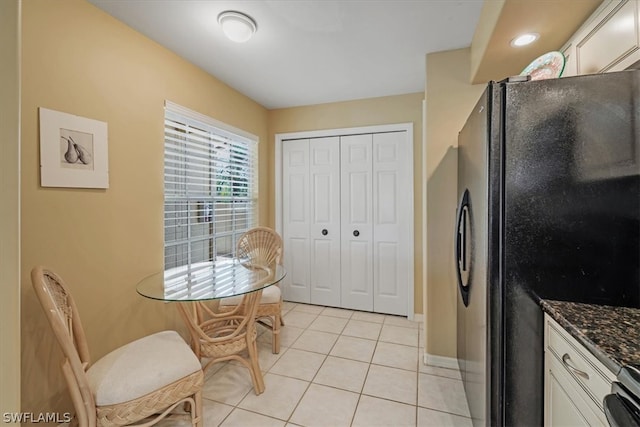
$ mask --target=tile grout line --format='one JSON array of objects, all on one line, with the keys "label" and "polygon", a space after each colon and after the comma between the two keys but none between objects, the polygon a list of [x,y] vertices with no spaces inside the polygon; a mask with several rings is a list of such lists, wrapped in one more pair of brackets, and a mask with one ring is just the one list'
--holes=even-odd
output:
[{"label": "tile grout line", "polygon": [[[375,345],[367,364],[367,370],[359,393],[357,393],[358,397],[353,413],[351,416],[351,421],[349,425],[352,426],[356,416],[359,405],[363,395],[396,403],[402,404],[406,404],[406,402],[400,402],[390,399],[382,398],[374,396],[370,396],[363,392],[366,384],[366,380],[369,374],[372,365],[390,367],[385,365],[379,365],[373,362],[374,357],[379,345],[382,341],[380,341],[383,329],[386,323],[386,317],[382,323],[367,321],[369,320],[353,319],[353,314],[347,318],[347,321],[339,334],[337,334],[337,339],[326,354],[322,364],[310,382],[305,392],[296,406],[296,409],[304,397],[322,367],[328,358],[331,352],[340,338],[341,337],[348,337],[364,339],[374,341]],[[380,325],[380,328],[375,339],[370,339],[362,337],[346,335],[343,334],[348,324],[351,320],[363,322]],[[416,389],[416,394],[415,405],[408,405],[413,406],[415,424],[417,427],[417,413],[418,409],[417,400],[417,386]],[[402,345],[406,347],[413,348],[419,353],[419,344],[415,347],[397,343],[388,343],[392,344]],[[313,322],[303,330],[305,331],[309,330]],[[316,317],[314,321],[322,315],[322,311]],[[416,366],[416,375],[419,374],[418,366]],[[330,387],[341,391],[342,389],[335,387]],[[291,415],[292,417],[295,412],[295,408]],[[352,360],[354,359],[342,358],[346,360]],[[405,328],[411,330],[415,328]],[[387,325],[390,326],[398,326],[396,325]],[[289,422],[291,417],[286,421]],[[301,336],[305,333],[303,332],[300,336]]]},{"label": "tile grout line", "polygon": [[[261,413],[256,410],[244,409],[239,406],[247,397],[251,391],[251,389],[241,397],[235,405],[231,405],[204,397],[208,401],[230,406],[232,410],[220,421],[220,425],[227,421],[231,415],[236,409],[262,416],[288,424],[292,424],[292,418],[313,384],[341,391],[357,394],[357,399],[348,426],[352,426],[356,420],[356,415],[364,396],[404,405],[413,406],[414,412],[414,424],[418,425],[418,415],[420,408],[464,418],[471,420],[469,417],[451,412],[419,406],[420,384],[420,374],[430,377],[442,378],[447,380],[460,381],[460,379],[434,373],[421,372],[420,347],[421,326],[415,327],[388,323],[389,317],[384,317],[381,322],[373,321],[369,319],[354,319],[353,316],[359,311],[351,311],[348,316],[340,316],[330,312],[324,313],[327,307],[320,311],[314,310],[306,311],[302,309],[296,310],[297,303],[283,313],[283,317],[293,313],[301,313],[314,317],[304,328],[285,323],[293,328],[301,330],[300,334],[279,354],[277,358],[264,373],[308,382],[305,388],[296,404],[291,411],[286,420]],[[416,385],[414,405],[405,402],[372,395],[365,393],[365,386],[373,365],[410,372],[414,370],[391,365],[374,363],[374,358],[382,343],[409,348],[414,348],[418,354],[415,367]],[[335,339],[328,349],[323,351],[306,350],[303,343],[297,350],[322,355],[322,361],[309,381],[277,373],[271,371],[278,362],[301,338],[308,331],[330,334],[335,335]],[[362,384],[357,392],[336,386],[315,383],[322,368],[326,366],[330,356],[337,359],[366,363],[366,370]],[[330,355],[341,338],[352,338],[375,342],[370,356],[366,362],[360,359],[354,359],[340,355]],[[417,330],[419,343],[415,346],[401,342],[381,341],[382,336],[385,326],[395,327],[410,330]],[[378,325],[380,326],[375,339],[356,335],[345,335],[344,333],[350,321],[355,321]],[[312,325],[321,317],[346,320],[338,333],[333,330],[312,329]]]}]

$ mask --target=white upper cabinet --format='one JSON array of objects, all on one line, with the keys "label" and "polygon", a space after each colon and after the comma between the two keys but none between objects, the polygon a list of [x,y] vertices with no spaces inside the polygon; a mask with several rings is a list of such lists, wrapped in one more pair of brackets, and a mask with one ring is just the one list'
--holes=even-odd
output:
[{"label": "white upper cabinet", "polygon": [[565,45],[561,50],[567,59],[563,77],[577,75],[590,74],[624,70],[640,60],[640,6],[638,0],[606,0]]}]

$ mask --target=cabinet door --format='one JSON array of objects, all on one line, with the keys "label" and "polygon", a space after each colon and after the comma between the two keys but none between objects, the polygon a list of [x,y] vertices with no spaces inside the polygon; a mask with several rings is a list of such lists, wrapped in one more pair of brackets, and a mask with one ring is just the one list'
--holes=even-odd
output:
[{"label": "cabinet door", "polygon": [[315,304],[339,307],[341,302],[340,269],[340,144],[339,137],[311,138],[309,147],[310,155],[309,164],[310,186],[310,205],[311,219],[310,230],[310,269],[311,303]]},{"label": "cabinet door", "polygon": [[625,70],[640,60],[640,3],[636,0],[605,0],[591,16],[586,20],[584,25],[575,33],[567,43],[563,51],[567,60],[563,77],[575,75],[591,74]]},{"label": "cabinet door", "polygon": [[342,307],[361,310],[373,311],[373,235],[372,194],[372,134],[345,136],[340,138],[341,164],[341,281]]},{"label": "cabinet door", "polygon": [[408,315],[407,298],[409,275],[409,226],[406,215],[411,209],[411,192],[406,190],[411,187],[411,177],[406,166],[410,160],[408,156],[407,132],[391,132],[373,135],[373,149],[372,153],[373,167],[373,264],[374,268],[373,279],[374,311],[378,312],[401,315]]},{"label": "cabinet door", "polygon": [[604,415],[588,397],[554,355],[547,349],[545,355],[545,405],[544,412],[545,426],[551,427],[558,426],[569,426],[573,427],[584,426],[606,426]]},{"label": "cabinet door", "polygon": [[[545,425],[579,425],[602,426],[608,425],[603,409],[603,402],[604,396],[610,393],[612,382],[616,376],[610,371],[574,338],[545,313]],[[579,412],[580,418],[575,418],[575,411]],[[566,404],[565,399],[570,399],[570,407]]]},{"label": "cabinet door", "polygon": [[[604,10],[595,28],[577,42],[578,74],[587,74],[622,70],[637,61],[640,51],[640,32],[638,18],[640,14],[638,1],[623,1],[621,2],[612,2],[612,5]],[[612,7],[616,8],[608,12]]]},{"label": "cabinet door", "polygon": [[580,411],[562,386],[560,381],[551,371],[547,377],[549,381],[547,393],[548,393],[547,399],[548,405],[545,425],[550,427],[555,426],[587,426],[589,425],[582,415]]},{"label": "cabinet door", "polygon": [[309,139],[283,141],[282,149],[283,155],[283,229],[284,265],[288,273],[283,282],[284,298],[289,301],[310,303],[310,270],[309,266],[310,252],[309,234],[310,230],[309,183]]}]

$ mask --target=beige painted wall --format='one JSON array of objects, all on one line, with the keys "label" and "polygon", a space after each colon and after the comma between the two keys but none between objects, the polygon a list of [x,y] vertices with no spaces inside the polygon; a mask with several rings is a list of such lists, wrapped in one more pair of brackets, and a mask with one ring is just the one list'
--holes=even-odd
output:
[{"label": "beige painted wall", "polygon": [[[424,189],[422,183],[422,107],[423,93],[410,94],[324,104],[273,110],[269,111],[269,138],[271,151],[269,155],[273,162],[275,158],[274,146],[275,134],[293,132],[343,128],[413,122],[414,145],[413,149],[414,163],[414,279],[415,286],[414,301],[414,313],[422,313],[423,290],[422,233],[422,197]],[[272,173],[270,184],[270,201],[275,197],[275,178]],[[275,217],[269,217],[269,224],[275,224]],[[271,206],[270,212],[275,216],[275,207]]]},{"label": "beige painted wall", "polygon": [[0,80],[0,200],[0,263],[0,415],[9,412],[18,412],[20,408],[20,294],[19,225],[19,139],[20,117],[19,71],[20,35],[19,26],[20,0],[1,0],[0,5]]},{"label": "beige painted wall", "polygon": [[[88,337],[88,343],[94,360],[116,347],[143,335],[166,328],[182,329],[174,306],[138,297],[135,289],[136,281],[163,267],[163,102],[167,99],[254,134],[260,138],[260,195],[267,191],[270,166],[267,161],[267,110],[83,0],[30,0],[23,3],[22,108],[22,226],[21,231],[22,251],[22,407],[25,412],[70,410],[68,395],[60,371],[61,355],[32,290],[29,274],[34,265],[43,264],[57,271],[66,281],[76,299]],[[45,188],[39,186],[38,106],[108,122],[110,187],[106,190]],[[260,206],[260,223],[268,221],[268,209]]]},{"label": "beige painted wall", "polygon": [[430,54],[426,56],[426,90],[427,118],[426,122],[427,150],[427,292],[426,326],[427,336],[426,349],[428,354],[456,358],[456,305],[457,291],[455,279],[453,250],[454,220],[457,201],[457,135],[485,87],[485,85],[470,85],[470,48]]},{"label": "beige painted wall", "polygon": [[481,12],[473,37],[471,46],[470,73],[472,80],[476,75],[492,38],[506,0],[484,1]]}]

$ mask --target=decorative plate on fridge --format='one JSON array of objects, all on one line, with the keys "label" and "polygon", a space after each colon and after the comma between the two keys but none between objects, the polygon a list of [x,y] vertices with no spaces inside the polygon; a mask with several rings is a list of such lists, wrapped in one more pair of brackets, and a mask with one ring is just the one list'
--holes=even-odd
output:
[{"label": "decorative plate on fridge", "polygon": [[561,77],[565,64],[565,57],[561,52],[555,51],[551,51],[540,56],[530,63],[519,75],[530,75],[532,80],[540,80]]}]

